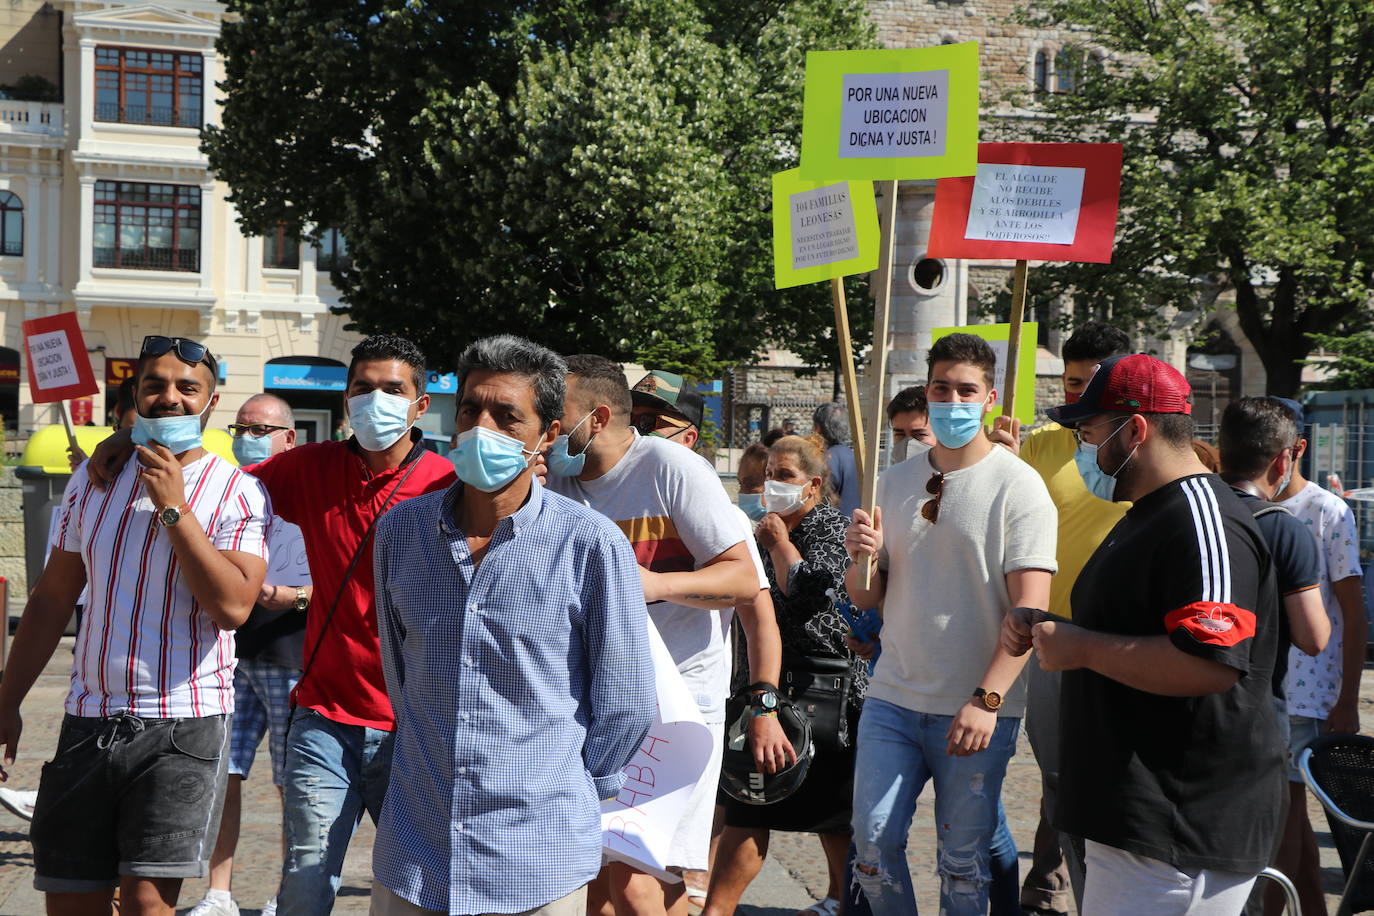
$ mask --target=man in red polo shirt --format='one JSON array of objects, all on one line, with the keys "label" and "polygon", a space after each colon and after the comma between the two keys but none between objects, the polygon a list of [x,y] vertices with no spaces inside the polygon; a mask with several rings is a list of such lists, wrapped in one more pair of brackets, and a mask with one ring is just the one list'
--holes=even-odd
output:
[{"label": "man in red polo shirt", "polygon": [[278,915],[329,913],[332,909],[348,844],[364,810],[377,821],[389,779],[394,721],[382,671],[374,595],[371,533],[375,519],[400,500],[448,487],[456,479],[452,464],[424,448],[414,424],[427,408],[425,357],[411,341],[392,335],[376,335],[354,347],[347,380],[348,413],[354,434],[348,441],[308,444],[249,468],[266,485],[277,515],[302,527],[315,589],[308,615],[302,676],[295,694],[297,710],[288,734],[284,783],[284,814],[289,845],[278,902]]},{"label": "man in red polo shirt", "polygon": [[[389,778],[394,720],[382,672],[373,585],[372,527],[377,517],[401,500],[448,487],[456,478],[452,463],[426,450],[414,425],[427,408],[425,357],[411,341],[394,335],[376,335],[355,346],[347,378],[347,408],[354,435],[349,440],[306,444],[247,468],[266,486],[276,515],[301,527],[315,589],[308,608],[303,672],[294,696],[297,707],[287,737],[283,798],[288,848],[276,910],[278,916],[331,912],[347,848],[364,809],[377,821]],[[105,475],[108,455],[100,448],[91,462]]]}]

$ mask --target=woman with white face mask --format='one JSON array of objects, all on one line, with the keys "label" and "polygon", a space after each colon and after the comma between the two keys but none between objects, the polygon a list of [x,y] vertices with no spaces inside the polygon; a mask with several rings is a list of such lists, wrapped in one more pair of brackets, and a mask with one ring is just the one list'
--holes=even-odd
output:
[{"label": "woman with white face mask", "polygon": [[782,801],[760,806],[732,801],[725,806],[725,829],[720,840],[705,916],[728,916],[761,866],[771,830],[818,833],[829,865],[829,886],[826,897],[801,912],[807,916],[835,916],[845,893],[844,870],[849,846],[855,736],[868,668],[848,651],[845,639],[850,631],[826,591],[844,599],[843,571],[846,563],[843,541],[847,520],[831,503],[828,462],[823,448],[815,439],[789,435],[777,441],[768,451],[763,500],[764,515],[756,529],[784,650],[779,693],[804,709],[825,704],[806,691],[817,683],[842,681],[847,689],[830,693],[830,716],[819,711],[810,718],[816,755],[799,789]]}]

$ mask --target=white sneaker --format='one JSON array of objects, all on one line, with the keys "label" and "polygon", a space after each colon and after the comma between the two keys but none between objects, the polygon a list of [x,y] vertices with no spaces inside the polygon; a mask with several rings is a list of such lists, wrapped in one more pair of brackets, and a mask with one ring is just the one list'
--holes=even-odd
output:
[{"label": "white sneaker", "polygon": [[277,904],[276,896],[265,903],[260,911],[260,916],[276,916]]},{"label": "white sneaker", "polygon": [[189,911],[185,916],[239,916],[240,912],[236,903],[230,900],[227,905],[221,901],[204,898]]},{"label": "white sneaker", "polygon": [[26,791],[0,787],[0,804],[13,813],[26,821],[31,821],[38,793],[34,791]]}]

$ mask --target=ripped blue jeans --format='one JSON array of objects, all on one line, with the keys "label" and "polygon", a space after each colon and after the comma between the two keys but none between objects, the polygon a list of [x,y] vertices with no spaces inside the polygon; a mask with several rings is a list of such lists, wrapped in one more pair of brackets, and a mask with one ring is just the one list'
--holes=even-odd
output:
[{"label": "ripped blue jeans", "polygon": [[1014,754],[1020,719],[999,718],[988,748],[967,758],[946,755],[947,733],[954,717],[920,713],[871,697],[865,703],[858,731],[853,822],[856,851],[854,874],[876,916],[910,916],[918,911],[906,856],[907,838],[919,795],[928,780],[934,779],[941,916],[982,916],[988,909],[991,877],[990,850],[999,819],[1000,793],[1008,762]]},{"label": "ripped blue jeans", "polygon": [[375,822],[379,816],[389,780],[394,732],[335,722],[310,709],[297,709],[288,735],[284,769],[283,812],[288,847],[277,902],[277,916],[322,916],[331,912],[340,883],[347,848],[365,810]]}]

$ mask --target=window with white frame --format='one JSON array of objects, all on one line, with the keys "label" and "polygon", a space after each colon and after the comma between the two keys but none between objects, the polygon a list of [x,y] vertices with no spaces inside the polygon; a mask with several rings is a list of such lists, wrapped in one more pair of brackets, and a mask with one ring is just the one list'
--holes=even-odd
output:
[{"label": "window with white frame", "polygon": [[201,189],[196,186],[117,181],[97,181],[95,185],[93,262],[96,267],[198,272],[200,265]]},{"label": "window with white frame", "polygon": [[201,127],[204,74],[201,54],[161,50],[115,47],[97,47],[95,61],[96,98],[94,116],[97,121],[193,128]]}]

